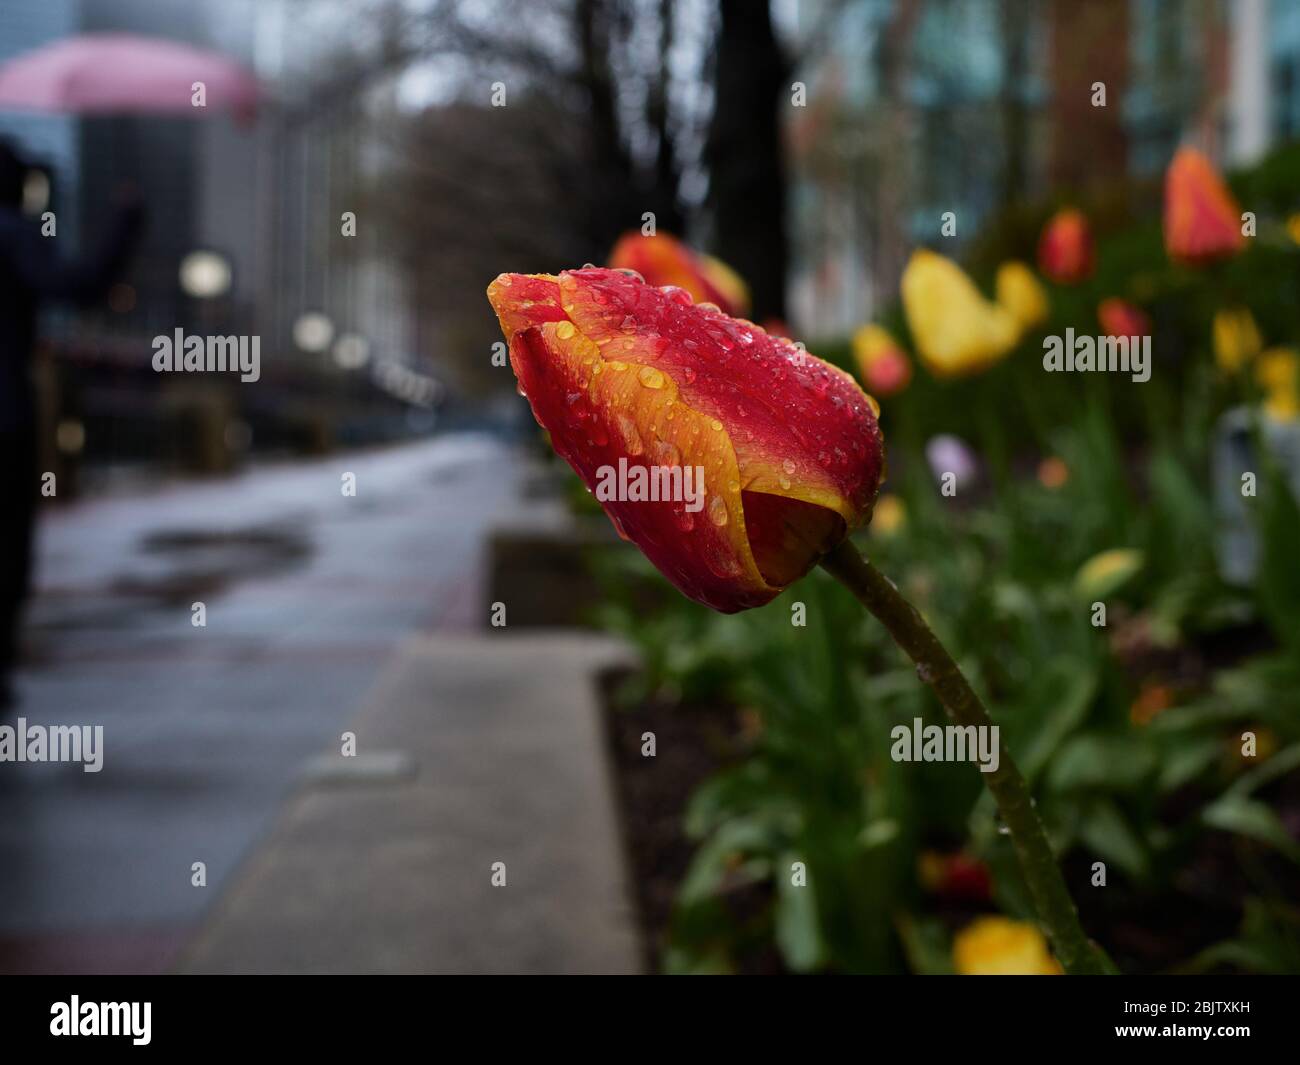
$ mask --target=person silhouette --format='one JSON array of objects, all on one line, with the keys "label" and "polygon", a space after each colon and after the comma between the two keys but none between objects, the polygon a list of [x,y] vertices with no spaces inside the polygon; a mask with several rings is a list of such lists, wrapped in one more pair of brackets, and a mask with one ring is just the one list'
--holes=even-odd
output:
[{"label": "person silhouette", "polygon": [[107,290],[134,251],[143,225],[143,209],[137,195],[125,189],[101,245],[92,254],[76,260],[59,255],[56,237],[42,235],[40,224],[21,213],[24,188],[31,167],[10,143],[0,138],[0,502],[0,709],[12,704],[11,674],[17,659],[21,614],[30,584],[37,482],[36,467],[37,433],[35,395],[30,373],[38,310],[44,301],[58,300],[81,304],[92,302]]}]

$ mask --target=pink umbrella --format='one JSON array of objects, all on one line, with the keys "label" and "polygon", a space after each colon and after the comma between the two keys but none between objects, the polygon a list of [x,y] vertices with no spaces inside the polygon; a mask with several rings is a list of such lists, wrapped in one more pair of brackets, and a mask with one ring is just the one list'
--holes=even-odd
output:
[{"label": "pink umbrella", "polygon": [[[18,57],[0,66],[0,108],[90,114],[160,113],[189,114],[219,108],[230,109],[243,118],[252,117],[260,94],[255,77],[244,67],[216,53],[169,40],[117,33],[102,33],[65,38]],[[197,83],[201,83],[204,106],[196,105]]]}]

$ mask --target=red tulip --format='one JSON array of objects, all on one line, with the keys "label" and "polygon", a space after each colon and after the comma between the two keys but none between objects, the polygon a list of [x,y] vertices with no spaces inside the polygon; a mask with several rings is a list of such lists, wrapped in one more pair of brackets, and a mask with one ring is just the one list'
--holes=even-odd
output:
[{"label": "red tulip", "polygon": [[1097,311],[1098,320],[1107,336],[1118,338],[1127,337],[1141,337],[1150,335],[1151,329],[1149,317],[1136,306],[1121,299],[1112,297],[1104,300],[1099,304]]},{"label": "red tulip", "polygon": [[1092,235],[1086,218],[1078,209],[1068,208],[1059,211],[1049,220],[1041,233],[1038,248],[1039,269],[1051,280],[1060,284],[1075,284],[1088,278],[1094,269],[1094,251]]},{"label": "red tulip", "polygon": [[912,375],[911,361],[886,330],[874,324],[868,324],[856,331],[852,339],[852,350],[859,369],[861,379],[873,396],[888,397],[903,391],[910,382]]},{"label": "red tulip", "polygon": [[1167,171],[1165,181],[1164,236],[1167,253],[1174,261],[1194,265],[1201,265],[1236,254],[1244,244],[1240,209],[1220,176],[1206,157],[1194,149],[1185,146],[1177,151]]},{"label": "red tulip", "polygon": [[749,294],[741,278],[721,261],[698,253],[672,236],[661,233],[650,236],[631,231],[619,239],[609,257],[609,268],[635,270],[652,286],[672,285],[684,289],[695,302],[710,302],[729,315],[743,315],[749,310]]},{"label": "red tulip", "polygon": [[[511,364],[539,424],[548,430],[553,445],[601,501],[619,533],[636,545],[688,597],[727,613],[764,604],[804,573],[871,512],[882,474],[884,445],[870,402],[850,376],[748,322],[693,303],[681,288],[657,288],[618,270],[591,268],[552,275],[502,274],[487,291],[510,347]],[[683,487],[692,469],[704,480],[698,499],[683,500],[684,490],[650,499],[607,490],[612,469],[626,470],[629,489],[635,478],[663,485],[674,469]]]}]

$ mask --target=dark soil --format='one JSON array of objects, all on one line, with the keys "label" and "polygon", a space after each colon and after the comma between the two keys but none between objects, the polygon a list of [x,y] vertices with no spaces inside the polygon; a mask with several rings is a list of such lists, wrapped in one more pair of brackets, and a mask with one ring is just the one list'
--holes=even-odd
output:
[{"label": "dark soil", "polygon": [[[716,771],[739,760],[745,751],[743,714],[735,708],[712,705],[686,706],[671,700],[653,700],[629,707],[619,707],[615,695],[626,675],[612,673],[604,679],[606,735],[612,757],[622,817],[623,839],[633,877],[647,968],[659,971],[677,890],[689,866],[694,847],[683,830],[683,814],[692,795]],[[643,734],[655,733],[656,757],[642,756]]]}]

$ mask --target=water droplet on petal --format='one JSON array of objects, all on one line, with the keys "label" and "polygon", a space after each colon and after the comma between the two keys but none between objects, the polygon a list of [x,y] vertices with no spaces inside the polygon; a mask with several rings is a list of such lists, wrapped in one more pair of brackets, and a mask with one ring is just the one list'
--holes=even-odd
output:
[{"label": "water droplet on petal", "polygon": [[556,330],[556,336],[564,341],[574,336],[576,329],[572,322],[564,321],[557,325]]},{"label": "water droplet on petal", "polygon": [[638,378],[642,385],[651,389],[658,389],[662,388],[665,382],[664,375],[658,370],[649,366],[643,366],[638,373]]},{"label": "water droplet on petal", "polygon": [[729,517],[726,505],[722,497],[716,494],[711,497],[707,507],[709,519],[715,525],[721,527],[728,523]]}]

